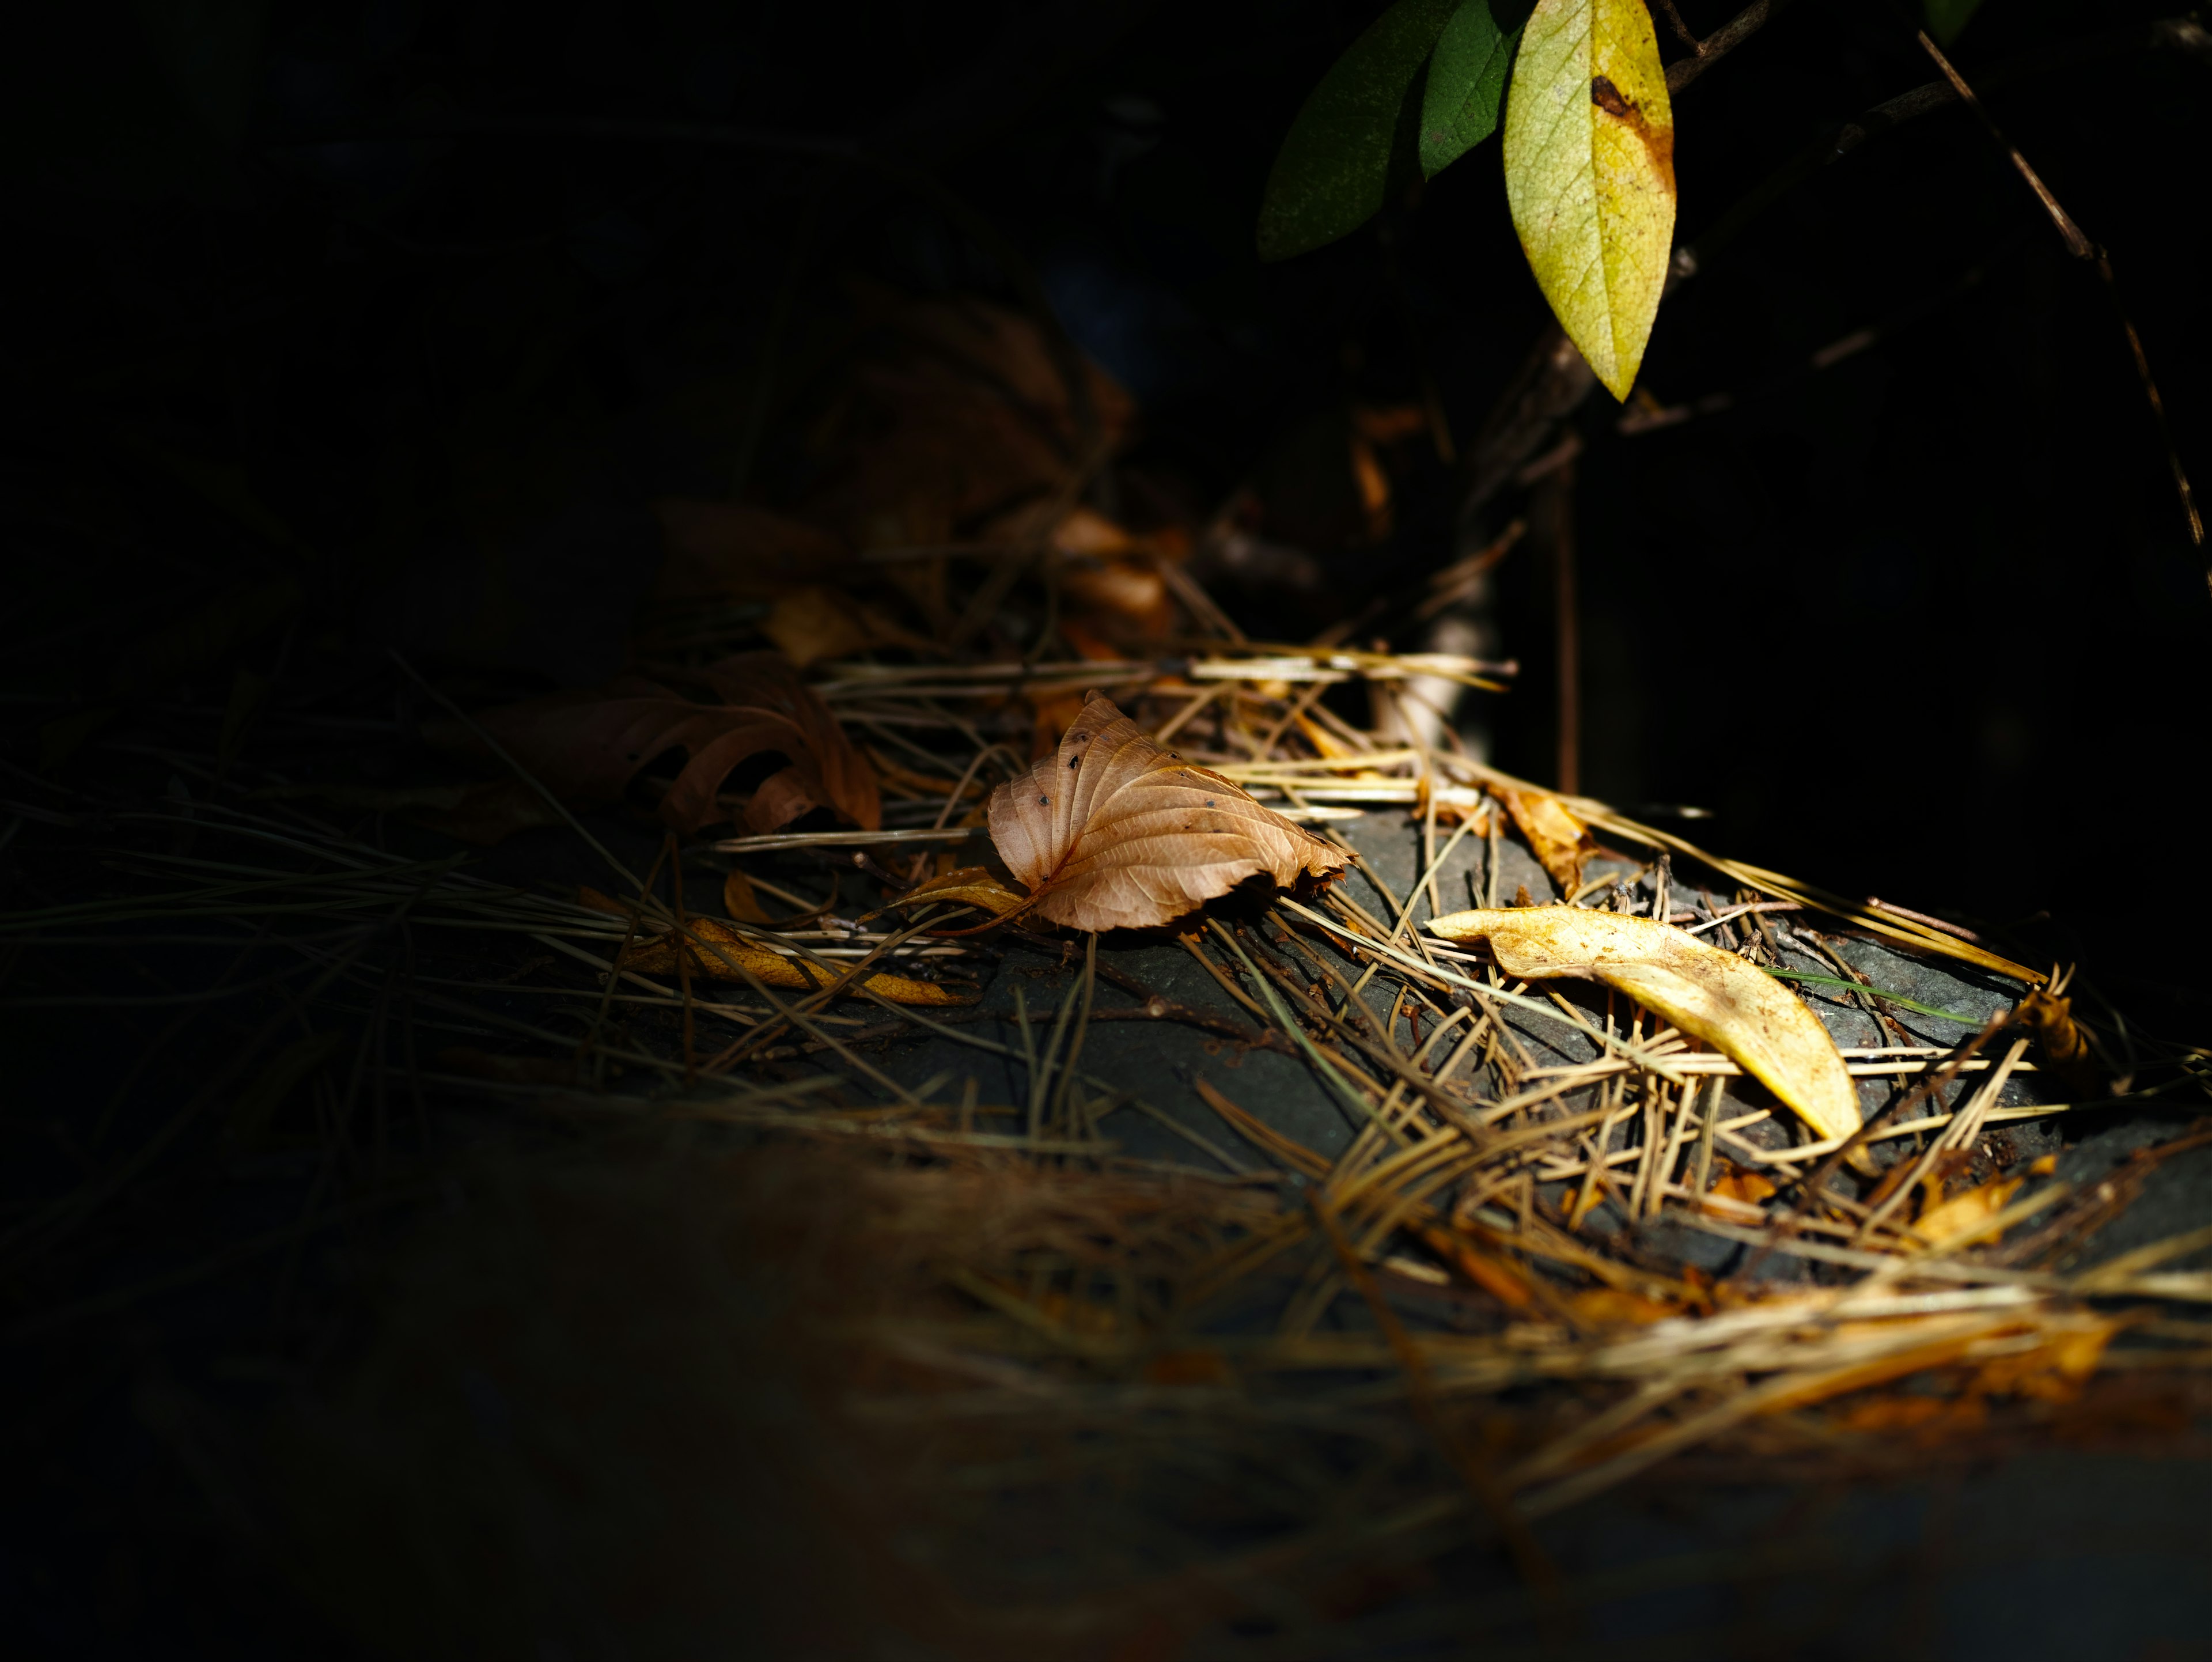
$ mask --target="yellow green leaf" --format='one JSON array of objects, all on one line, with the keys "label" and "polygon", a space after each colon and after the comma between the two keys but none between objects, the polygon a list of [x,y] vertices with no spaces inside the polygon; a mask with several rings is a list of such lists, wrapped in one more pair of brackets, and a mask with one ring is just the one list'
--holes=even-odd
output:
[{"label": "yellow green leaf", "polygon": [[1526,0],[1462,0],[1439,38],[1425,78],[1419,153],[1425,178],[1431,178],[1492,132],[1497,127],[1519,27],[1497,15],[1525,13]]},{"label": "yellow green leaf", "polygon": [[1634,382],[1656,312],[1668,269],[1675,209],[1671,109],[1652,23],[1642,0],[1540,0],[1525,27],[1508,98],[1503,148],[1510,215],[1538,283],[1562,326],[1607,389],[1625,401]]}]

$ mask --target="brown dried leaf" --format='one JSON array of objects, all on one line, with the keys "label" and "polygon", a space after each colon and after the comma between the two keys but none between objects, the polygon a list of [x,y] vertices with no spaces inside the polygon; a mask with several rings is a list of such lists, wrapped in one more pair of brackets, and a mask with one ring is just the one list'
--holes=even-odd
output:
[{"label": "brown dried leaf", "polygon": [[653,592],[659,600],[754,600],[772,598],[792,587],[821,582],[853,560],[850,551],[836,538],[815,526],[745,505],[724,502],[665,499],[653,504],[664,532],[666,552]]},{"label": "brown dried leaf", "polygon": [[994,791],[988,817],[994,845],[1015,877],[1030,890],[1038,916],[1068,927],[1091,931],[1162,925],[1261,872],[1285,888],[1304,877],[1327,879],[1340,874],[1349,861],[1346,854],[1260,805],[1231,782],[1164,750],[1106,698],[1093,691],[1052,757]]},{"label": "brown dried leaf", "polygon": [[2070,1014],[2070,998],[2055,995],[2045,988],[2032,989],[2015,1008],[2014,1018],[2034,1031],[2048,1068],[2061,1077],[2078,1100],[2097,1095],[2100,1080],[2085,1034]]},{"label": "brown dried leaf", "polygon": [[926,651],[933,649],[932,643],[906,630],[877,607],[860,603],[842,591],[817,584],[794,588],[777,599],[762,625],[763,631],[793,665],[802,669],[821,660],[849,656],[875,646],[897,645]]},{"label": "brown dried leaf", "polygon": [[1496,792],[1538,861],[1559,889],[1564,898],[1581,886],[1583,861],[1595,851],[1595,843],[1581,823],[1556,799],[1541,794],[1500,789]]},{"label": "brown dried leaf", "polygon": [[[729,773],[754,755],[779,752],[788,763],[758,785],[744,814],[754,832],[770,833],[817,807],[829,807],[862,828],[879,827],[880,805],[875,778],[828,710],[780,655],[760,652],[729,657],[702,673],[725,702],[720,705],[699,704],[656,683],[635,676],[617,677],[600,688],[556,694],[478,714],[477,722],[562,801],[589,807],[617,801],[641,767],[669,749],[681,748],[690,759],[659,807],[663,821],[688,834],[725,816],[715,794]],[[425,738],[440,746],[468,752],[482,749],[475,736],[457,721],[426,726]]]},{"label": "brown dried leaf", "polygon": [[762,924],[772,924],[775,921],[764,910],[755,894],[750,880],[743,871],[733,868],[726,876],[723,891],[724,910],[732,919]]},{"label": "brown dried leaf", "polygon": [[[775,953],[751,943],[732,927],[712,918],[690,918],[691,936],[680,936],[672,931],[634,946],[622,956],[621,967],[643,974],[671,975],[678,971],[679,949],[695,977],[729,982],[745,983],[747,971],[765,985],[812,989],[848,982],[853,972]],[[869,990],[891,1002],[911,1005],[957,1006],[968,1001],[939,984],[879,971],[869,971],[861,978]]]}]

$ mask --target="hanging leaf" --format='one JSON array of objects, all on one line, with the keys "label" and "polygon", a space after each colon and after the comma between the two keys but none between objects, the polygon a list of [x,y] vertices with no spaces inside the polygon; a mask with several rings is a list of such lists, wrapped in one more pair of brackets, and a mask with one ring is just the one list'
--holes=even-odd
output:
[{"label": "hanging leaf", "polygon": [[1846,1135],[1861,1124],[1856,1091],[1831,1037],[1814,1014],[1784,986],[1749,963],[1662,922],[1577,907],[1559,905],[1523,909],[1465,911],[1435,918],[1428,927],[1441,938],[1460,942],[1485,941],[1506,973],[1528,979],[1592,977],[1620,991],[1687,1034],[1714,1045],[1766,1086],[1824,1139]]},{"label": "hanging leaf", "polygon": [[1382,208],[1401,117],[1415,80],[1460,0],[1397,0],[1338,59],[1300,108],[1269,175],[1260,214],[1257,245],[1262,260],[1279,260],[1324,246],[1355,230]]},{"label": "hanging leaf", "polygon": [[1942,46],[1948,46],[1963,29],[1978,9],[1981,0],[1923,0],[1923,13],[1928,30]]},{"label": "hanging leaf", "polygon": [[[738,654],[701,673],[725,703],[700,704],[642,677],[619,676],[599,689],[553,695],[481,713],[475,718],[514,758],[563,801],[586,807],[615,801],[644,765],[671,749],[683,749],[690,759],[659,807],[663,821],[686,834],[725,816],[715,794],[730,772],[756,755],[780,752],[787,764],[757,785],[744,811],[745,824],[757,833],[770,833],[818,807],[829,807],[862,828],[879,827],[880,805],[876,780],[824,705],[778,654]],[[426,725],[425,739],[444,748],[473,753],[482,746],[462,723],[446,721]]]},{"label": "hanging leaf", "polygon": [[1233,782],[1163,749],[1107,699],[1094,691],[1052,755],[994,791],[988,813],[992,839],[1012,874],[1030,891],[1037,916],[1073,928],[1093,931],[1163,925],[1262,872],[1285,888],[1305,878],[1328,879],[1342,873],[1348,855],[1256,802]]},{"label": "hanging leaf", "polygon": [[1668,269],[1675,209],[1672,113],[1650,18],[1641,0],[1540,0],[1524,28],[1507,102],[1504,148],[1509,208],[1523,247],[1545,298],[1601,381],[1623,401],[1633,385],[1653,324]]},{"label": "hanging leaf", "polygon": [[1514,0],[1463,0],[1443,29],[1428,67],[1420,126],[1419,155],[1424,178],[1431,178],[1490,135],[1497,127],[1520,27],[1501,27],[1499,11],[1526,13],[1526,7]]}]

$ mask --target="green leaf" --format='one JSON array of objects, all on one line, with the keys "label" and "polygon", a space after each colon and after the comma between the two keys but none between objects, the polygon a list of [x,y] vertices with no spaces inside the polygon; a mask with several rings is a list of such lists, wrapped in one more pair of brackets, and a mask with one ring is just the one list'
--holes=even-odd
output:
[{"label": "green leaf", "polygon": [[1460,0],[1397,0],[1333,65],[1301,107],[1267,181],[1259,221],[1256,246],[1262,260],[1279,260],[1324,246],[1356,230],[1383,206],[1394,143],[1410,91]]},{"label": "green leaf", "polygon": [[1667,276],[1675,209],[1671,107],[1650,17],[1640,0],[1540,0],[1524,28],[1508,96],[1503,145],[1509,208],[1533,273],[1562,326],[1607,389],[1625,401],[1639,368]]},{"label": "green leaf", "polygon": [[1948,46],[1966,26],[1978,9],[1981,0],[1923,0],[1923,13],[1928,30],[1941,46]]},{"label": "green leaf", "polygon": [[1498,11],[1526,12],[1512,0],[1463,0],[1443,32],[1428,67],[1420,127],[1419,155],[1424,178],[1432,178],[1497,129],[1508,76],[1521,27],[1501,27]]}]

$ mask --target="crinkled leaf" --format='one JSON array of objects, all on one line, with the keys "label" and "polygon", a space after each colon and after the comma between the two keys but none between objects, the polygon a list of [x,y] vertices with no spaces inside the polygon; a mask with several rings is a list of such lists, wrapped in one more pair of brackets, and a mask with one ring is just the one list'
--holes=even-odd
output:
[{"label": "crinkled leaf", "polygon": [[1336,61],[1301,107],[1270,173],[1260,214],[1257,245],[1262,260],[1279,260],[1324,246],[1355,230],[1379,210],[1384,203],[1393,149],[1409,92],[1460,0],[1397,0]]},{"label": "crinkled leaf", "polygon": [[1527,7],[1515,0],[1463,0],[1443,31],[1428,65],[1420,125],[1419,155],[1424,178],[1431,178],[1495,131],[1503,106],[1507,78],[1520,33],[1519,22],[1502,26],[1499,15],[1516,12],[1525,17]]},{"label": "crinkled leaf", "polygon": [[1558,800],[1540,793],[1500,789],[1496,792],[1540,863],[1559,887],[1563,898],[1571,895],[1581,884],[1583,862],[1595,849],[1595,843],[1581,823]]},{"label": "crinkled leaf", "polygon": [[1508,96],[1504,144],[1508,201],[1513,222],[1540,289],[1563,327],[1608,391],[1625,401],[1633,384],[1656,316],[1668,269],[1675,210],[1672,112],[1651,21],[1641,0],[1540,0],[1524,28]]},{"label": "crinkled leaf", "polygon": [[988,812],[992,839],[1009,869],[1031,892],[1038,916],[1074,928],[1093,931],[1163,925],[1262,872],[1280,886],[1341,874],[1349,859],[1341,850],[1262,807],[1231,782],[1163,749],[1105,697],[1091,691],[1054,754],[994,790]]},{"label": "crinkled leaf", "polygon": [[[702,673],[724,703],[700,704],[642,677],[621,676],[598,689],[557,694],[477,714],[476,720],[517,761],[564,801],[586,807],[614,801],[644,765],[670,749],[682,749],[690,758],[659,807],[663,821],[686,834],[723,816],[715,794],[730,772],[754,756],[777,752],[787,763],[757,786],[744,814],[754,832],[770,833],[818,807],[829,807],[857,825],[872,829],[880,825],[880,801],[874,776],[823,704],[777,654],[760,653],[732,656]],[[427,726],[424,735],[434,744],[465,752],[482,749],[471,732],[457,721]]]},{"label": "crinkled leaf", "polygon": [[1749,963],[1662,922],[1577,907],[1558,905],[1455,913],[1434,919],[1428,927],[1443,939],[1463,942],[1485,940],[1504,971],[1523,978],[1588,977],[1613,987],[1685,1032],[1711,1044],[1763,1083],[1825,1139],[1846,1135],[1861,1124],[1856,1091],[1832,1038],[1813,1012],[1784,986]]}]

